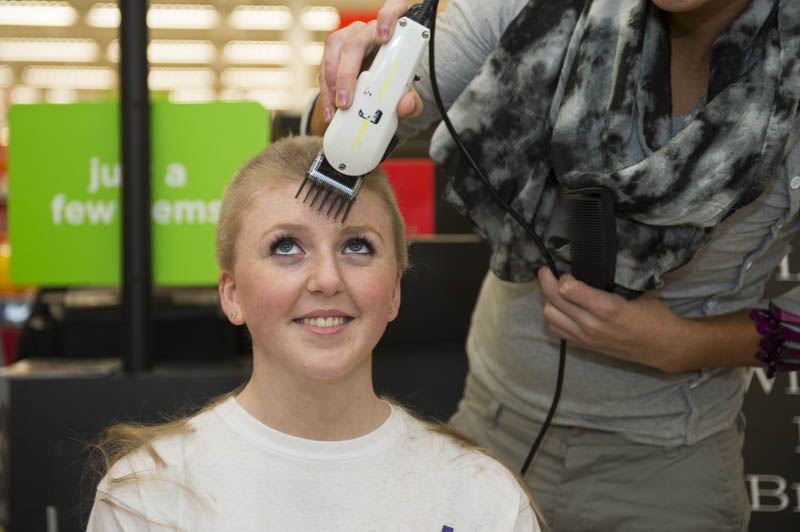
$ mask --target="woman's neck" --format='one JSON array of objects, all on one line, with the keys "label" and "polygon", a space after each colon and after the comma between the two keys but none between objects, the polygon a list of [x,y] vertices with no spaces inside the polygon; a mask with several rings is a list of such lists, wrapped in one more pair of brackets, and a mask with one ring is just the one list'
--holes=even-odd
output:
[{"label": "woman's neck", "polygon": [[254,356],[253,373],[249,381],[237,398],[242,407],[254,417],[269,427],[286,434],[312,440],[327,441],[338,441],[352,439],[369,433],[376,429],[388,418],[390,407],[375,395],[371,375],[371,364],[357,370],[356,374],[334,381],[319,381],[287,374],[279,367],[271,367]]},{"label": "woman's neck", "polygon": [[692,11],[667,12],[671,41],[671,69],[673,109],[673,115],[687,114],[692,110],[703,93],[707,90],[713,42],[742,12],[749,4],[751,0],[714,0]]}]

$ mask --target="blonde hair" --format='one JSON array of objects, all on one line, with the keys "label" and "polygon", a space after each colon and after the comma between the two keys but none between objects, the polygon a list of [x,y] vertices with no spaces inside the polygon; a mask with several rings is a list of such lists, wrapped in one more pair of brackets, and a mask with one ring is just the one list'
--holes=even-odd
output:
[{"label": "blonde hair", "polygon": [[[226,188],[220,211],[216,235],[215,250],[218,267],[222,270],[232,271],[235,264],[237,238],[240,232],[242,213],[245,212],[258,192],[274,184],[287,181],[300,183],[322,147],[322,139],[318,137],[303,137],[287,137],[275,142],[253,157],[237,172]],[[399,210],[395,196],[384,172],[378,167],[364,177],[362,188],[375,192],[382,201],[391,220],[398,271],[405,271],[408,265],[408,248],[405,223]],[[352,209],[358,209],[357,200]],[[295,201],[292,197],[286,200]]]}]

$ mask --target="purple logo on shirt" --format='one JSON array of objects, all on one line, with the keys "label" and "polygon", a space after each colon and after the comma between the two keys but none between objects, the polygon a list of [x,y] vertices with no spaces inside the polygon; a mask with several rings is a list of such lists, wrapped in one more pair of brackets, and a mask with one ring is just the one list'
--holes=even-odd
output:
[{"label": "purple logo on shirt", "polygon": [[441,532],[454,532],[454,529],[451,527],[445,525],[444,527],[443,525]]}]

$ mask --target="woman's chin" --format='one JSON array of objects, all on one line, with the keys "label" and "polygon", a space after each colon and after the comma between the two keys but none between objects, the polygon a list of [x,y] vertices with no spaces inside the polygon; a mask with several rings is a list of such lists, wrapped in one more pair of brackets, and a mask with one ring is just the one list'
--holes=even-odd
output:
[{"label": "woman's chin", "polygon": [[345,382],[360,378],[371,378],[371,353],[357,357],[350,354],[344,355],[339,353],[323,350],[310,350],[298,371],[299,376],[314,381],[333,384],[340,382]]}]

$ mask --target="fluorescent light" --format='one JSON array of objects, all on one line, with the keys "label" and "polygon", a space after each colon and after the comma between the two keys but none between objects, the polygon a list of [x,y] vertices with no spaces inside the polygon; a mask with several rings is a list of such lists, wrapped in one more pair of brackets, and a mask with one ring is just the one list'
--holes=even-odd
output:
[{"label": "fluorescent light", "polygon": [[70,88],[52,88],[45,92],[45,99],[50,103],[73,103],[79,100],[77,90]]},{"label": "fluorescent light", "polygon": [[190,41],[154,40],[148,45],[148,57],[150,62],[155,63],[209,63],[213,61],[216,55],[216,48],[211,41],[200,41],[202,40]]},{"label": "fluorescent light", "polygon": [[234,8],[229,17],[229,25],[234,28],[239,29],[266,30],[285,30],[290,28],[293,23],[293,16],[289,8],[285,6],[240,5]]},{"label": "fluorescent light", "polygon": [[12,82],[13,84],[14,75],[13,71],[10,66],[6,65],[0,65],[0,86],[5,87],[11,86]]},{"label": "fluorescent light", "polygon": [[38,102],[41,98],[40,90],[36,88],[24,85],[17,85],[11,90],[10,97],[11,103],[18,104],[25,104]]},{"label": "fluorescent light", "polygon": [[[148,60],[152,63],[208,63],[213,61],[216,55],[216,49],[211,41],[153,40],[148,46]],[[110,61],[119,62],[119,40],[113,40],[107,48],[107,56]]]},{"label": "fluorescent light", "polygon": [[301,13],[301,24],[305,29],[313,31],[330,31],[338,28],[340,21],[338,10],[333,7],[321,6],[305,7]]},{"label": "fluorescent light", "polygon": [[188,4],[153,4],[149,9],[147,17],[147,25],[152,28],[195,29],[211,29],[217,27],[219,20],[219,14],[212,5]]},{"label": "fluorescent light", "polygon": [[324,48],[324,42],[308,42],[301,47],[301,56],[305,63],[312,65],[319,65],[322,59]]},{"label": "fluorescent light", "polygon": [[290,91],[284,90],[276,90],[259,89],[247,91],[246,96],[247,100],[258,102],[268,109],[287,109],[293,107],[296,103],[296,95]]},{"label": "fluorescent light", "polygon": [[110,89],[116,85],[116,74],[113,69],[106,67],[77,67],[29,66],[23,72],[23,81],[27,84],[33,86],[51,88],[49,87],[84,89]]},{"label": "fluorescent light", "polygon": [[66,1],[34,1],[20,0],[14,1],[0,0],[0,25],[60,26],[70,26],[74,24],[77,18],[77,11]]},{"label": "fluorescent light", "polygon": [[150,71],[148,80],[149,86],[152,90],[170,90],[178,88],[203,87],[209,87],[214,85],[215,81],[215,73],[210,69],[166,68],[155,68]]},{"label": "fluorescent light", "polygon": [[86,19],[87,24],[94,27],[115,28],[119,27],[120,23],[120,12],[117,4],[111,3],[100,3],[95,5],[88,11]]},{"label": "fluorescent light", "polygon": [[[219,19],[218,13],[212,5],[183,4],[155,4],[148,9],[147,23],[150,28],[197,29],[209,29],[214,28],[218,25]],[[120,26],[120,12],[118,6],[112,3],[100,3],[94,5],[87,14],[87,24],[91,26],[111,28]]]},{"label": "fluorescent light", "polygon": [[0,60],[11,61],[37,61],[60,62],[92,62],[98,57],[98,47],[94,40],[88,39],[50,38],[0,38]]},{"label": "fluorescent light", "polygon": [[223,53],[228,61],[232,63],[245,64],[285,64],[289,62],[291,57],[291,49],[287,42],[279,41],[230,41],[225,45]]},{"label": "fluorescent light", "polygon": [[170,102],[183,103],[208,102],[216,99],[216,93],[211,87],[199,88],[190,88],[171,91],[168,98]]},{"label": "fluorescent light", "polygon": [[222,80],[225,86],[233,88],[240,88],[251,89],[281,87],[288,87],[292,85],[293,81],[293,77],[290,71],[286,69],[248,68],[232,68],[222,71]]},{"label": "fluorescent light", "polygon": [[[196,29],[208,29],[215,28],[219,22],[219,14],[212,5],[185,4],[155,4],[150,6],[147,16],[147,25],[151,28]],[[87,22],[90,26],[111,28],[120,26],[120,12],[118,6],[113,3],[100,3],[93,6],[87,14]]]}]

